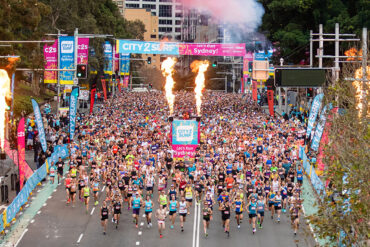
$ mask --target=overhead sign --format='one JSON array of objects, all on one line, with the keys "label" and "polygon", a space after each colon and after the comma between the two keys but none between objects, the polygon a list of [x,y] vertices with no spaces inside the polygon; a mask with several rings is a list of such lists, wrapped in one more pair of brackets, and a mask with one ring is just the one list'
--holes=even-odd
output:
[{"label": "overhead sign", "polygon": [[198,122],[194,120],[174,120],[172,124],[172,144],[175,145],[197,145],[198,143]]},{"label": "overhead sign", "polygon": [[[75,43],[74,42],[75,38],[72,36],[62,36],[58,39],[60,39],[60,68],[63,69],[75,69],[74,64],[74,52],[75,48],[74,47]],[[74,71],[63,71],[61,72],[60,73],[60,83],[63,84],[73,84]]]},{"label": "overhead sign", "polygon": [[245,44],[241,43],[184,43],[162,42],[139,41],[121,40],[117,40],[118,53],[126,53],[149,54],[179,55],[213,56],[241,56],[243,57],[246,53],[245,48]]},{"label": "overhead sign", "polygon": [[275,85],[278,87],[309,87],[307,88],[316,87],[320,87],[324,85],[326,81],[326,69],[310,68],[305,69],[303,68],[280,68],[275,70]]},{"label": "overhead sign", "polygon": [[267,80],[269,77],[269,62],[267,61],[259,61],[255,60],[254,62],[253,60],[253,65],[252,78],[255,80]]}]

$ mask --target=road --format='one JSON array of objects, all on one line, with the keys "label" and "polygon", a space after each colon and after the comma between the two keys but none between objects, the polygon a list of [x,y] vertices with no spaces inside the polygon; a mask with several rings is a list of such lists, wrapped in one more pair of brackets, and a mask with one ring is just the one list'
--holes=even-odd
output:
[{"label": "road", "polygon": [[[281,223],[273,223],[268,212],[262,231],[258,228],[256,234],[252,235],[251,227],[245,219],[238,230],[235,220],[231,220],[230,239],[226,236],[221,225],[221,217],[219,212],[215,210],[213,220],[210,225],[209,236],[205,239],[202,224],[202,219],[195,221],[195,204],[191,209],[191,214],[187,216],[184,233],[180,231],[179,218],[177,217],[174,229],[170,229],[169,219],[166,219],[166,229],[164,233],[164,237],[160,240],[155,220],[153,218],[153,228],[147,229],[143,212],[141,214],[139,228],[135,227],[126,203],[121,216],[121,223],[118,229],[115,229],[115,225],[109,220],[107,235],[103,235],[100,223],[100,205],[94,207],[92,201],[87,214],[81,202],[77,202],[74,208],[65,204],[65,195],[64,186],[60,185],[36,215],[29,225],[18,245],[22,247],[29,247],[90,246],[142,246],[185,247],[230,246],[237,247],[241,246],[270,247],[280,246],[284,247],[295,246],[314,246],[315,244],[305,224],[301,228],[297,236],[295,238],[290,227],[290,222],[287,215],[283,215]],[[106,197],[104,191],[100,196],[100,202]]]}]

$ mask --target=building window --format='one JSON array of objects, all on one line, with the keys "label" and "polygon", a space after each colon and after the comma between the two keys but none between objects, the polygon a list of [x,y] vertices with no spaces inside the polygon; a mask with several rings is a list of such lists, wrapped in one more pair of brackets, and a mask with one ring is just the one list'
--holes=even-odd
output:
[{"label": "building window", "polygon": [[126,4],[126,8],[139,8],[139,4]]},{"label": "building window", "polygon": [[181,18],[183,17],[183,14],[181,13],[176,13],[175,16]]},{"label": "building window", "polygon": [[173,28],[171,27],[159,27],[159,32],[172,32],[173,30]]},{"label": "building window", "polygon": [[159,17],[172,17],[172,5],[159,5]]},{"label": "building window", "polygon": [[157,37],[154,33],[154,36],[153,33],[150,37],[154,39]]},{"label": "building window", "polygon": [[178,10],[182,10],[183,9],[182,5],[176,5],[175,9]]},{"label": "building window", "polygon": [[181,28],[175,28],[175,32],[181,32]]},{"label": "building window", "polygon": [[175,23],[175,25],[181,25],[181,20],[176,20]]},{"label": "building window", "polygon": [[159,24],[164,25],[172,25],[172,20],[164,19],[160,19],[159,22]]},{"label": "building window", "polygon": [[144,4],[143,3],[142,8],[149,9],[156,9],[156,5],[148,4]]},{"label": "building window", "polygon": [[171,0],[159,0],[159,2],[174,2]]}]

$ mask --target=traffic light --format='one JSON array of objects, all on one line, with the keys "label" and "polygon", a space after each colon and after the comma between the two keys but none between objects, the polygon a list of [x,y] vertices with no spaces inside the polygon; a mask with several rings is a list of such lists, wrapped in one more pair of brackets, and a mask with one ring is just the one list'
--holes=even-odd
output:
[{"label": "traffic light", "polygon": [[314,91],[313,88],[307,88],[307,97],[312,98],[313,96]]},{"label": "traffic light", "polygon": [[152,58],[151,57],[147,57],[147,64],[151,64]]},{"label": "traffic light", "polygon": [[214,61],[212,65],[213,68],[216,68],[218,66],[218,62],[216,61]]},{"label": "traffic light", "polygon": [[252,73],[253,69],[253,61],[249,61],[248,64],[248,72],[251,73]]},{"label": "traffic light", "polygon": [[87,65],[83,64],[78,64],[77,67],[77,74],[76,72],[77,78],[82,79],[86,79],[87,77]]}]

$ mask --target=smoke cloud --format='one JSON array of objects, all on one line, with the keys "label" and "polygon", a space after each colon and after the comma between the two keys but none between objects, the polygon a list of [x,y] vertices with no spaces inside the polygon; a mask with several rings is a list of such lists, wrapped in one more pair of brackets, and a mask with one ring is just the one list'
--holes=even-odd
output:
[{"label": "smoke cloud", "polygon": [[213,16],[216,19],[220,21],[239,26],[239,28],[246,29],[250,31],[257,29],[261,22],[264,11],[263,6],[259,3],[254,0],[182,0],[184,6],[191,9],[196,9],[207,12]]}]

